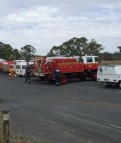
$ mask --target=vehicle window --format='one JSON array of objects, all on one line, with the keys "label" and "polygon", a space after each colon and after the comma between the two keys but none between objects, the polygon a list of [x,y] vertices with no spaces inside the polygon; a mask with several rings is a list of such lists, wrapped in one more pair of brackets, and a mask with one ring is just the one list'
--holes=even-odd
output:
[{"label": "vehicle window", "polygon": [[84,61],[81,57],[79,61],[80,62],[84,62]]},{"label": "vehicle window", "polygon": [[101,63],[100,62],[100,58],[99,57],[95,57],[95,62]]},{"label": "vehicle window", "polygon": [[83,60],[80,56],[79,58],[77,58],[78,63],[79,62],[83,62]]},{"label": "vehicle window", "polygon": [[26,65],[22,65],[22,69],[26,69]]},{"label": "vehicle window", "polygon": [[92,57],[87,57],[87,62],[93,62],[93,61]]},{"label": "vehicle window", "polygon": [[20,69],[20,65],[16,65],[16,69]]}]

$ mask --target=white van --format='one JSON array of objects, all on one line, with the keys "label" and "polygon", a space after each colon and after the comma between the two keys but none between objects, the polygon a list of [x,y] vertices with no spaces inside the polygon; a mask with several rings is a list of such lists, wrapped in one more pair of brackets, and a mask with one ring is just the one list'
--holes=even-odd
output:
[{"label": "white van", "polygon": [[[16,65],[15,70],[15,74],[18,76],[25,76],[25,72],[27,64],[27,62],[25,61],[21,62],[18,62]],[[29,62],[29,65],[34,64],[34,62]]]}]

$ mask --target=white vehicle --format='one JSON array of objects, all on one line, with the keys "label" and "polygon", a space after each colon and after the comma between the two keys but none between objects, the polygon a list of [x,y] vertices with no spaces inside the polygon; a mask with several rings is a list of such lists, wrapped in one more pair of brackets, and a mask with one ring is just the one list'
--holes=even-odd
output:
[{"label": "white vehicle", "polygon": [[[21,62],[18,62],[16,65],[15,70],[15,74],[18,76],[25,76],[25,72],[27,64],[27,62],[25,61]],[[29,62],[29,65],[34,64],[34,62]]]},{"label": "white vehicle", "polygon": [[119,88],[121,88],[121,65],[112,65],[110,66],[101,66],[98,68],[97,77],[97,81],[99,81],[106,85],[118,85]]},{"label": "white vehicle", "polygon": [[26,62],[26,60],[15,60],[16,64],[20,63],[21,62]]},{"label": "white vehicle", "polygon": [[4,59],[0,59],[0,62],[5,62],[5,60]]},{"label": "white vehicle", "polygon": [[84,64],[89,63],[100,63],[100,58],[97,56],[92,56],[84,55],[86,56],[82,56],[83,63],[86,63]]},{"label": "white vehicle", "polygon": [[52,61],[54,59],[72,59],[73,58],[77,60],[78,61],[83,61],[85,63],[89,63],[93,62],[91,63],[98,62],[99,64],[100,60],[98,56],[90,56],[86,55],[81,57],[79,56],[63,57],[61,56],[59,57],[60,56],[57,57],[46,57],[46,61],[49,62],[47,61]]}]

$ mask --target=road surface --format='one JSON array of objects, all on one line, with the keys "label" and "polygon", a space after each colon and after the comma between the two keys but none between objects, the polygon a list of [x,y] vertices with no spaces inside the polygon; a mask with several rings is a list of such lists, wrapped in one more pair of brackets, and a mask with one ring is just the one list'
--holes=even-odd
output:
[{"label": "road surface", "polygon": [[115,87],[111,88],[102,87],[98,82],[89,81],[81,82],[77,80],[73,81],[69,81],[69,83],[65,85],[58,87],[53,84],[50,84],[46,81],[40,81],[36,78],[32,78],[32,84],[24,84],[24,78],[17,77],[13,80],[9,79],[7,75],[0,74],[0,99],[2,108],[10,110],[11,122],[12,126],[17,133],[33,138],[37,140],[45,140],[49,141],[53,143],[121,143],[121,90]]}]

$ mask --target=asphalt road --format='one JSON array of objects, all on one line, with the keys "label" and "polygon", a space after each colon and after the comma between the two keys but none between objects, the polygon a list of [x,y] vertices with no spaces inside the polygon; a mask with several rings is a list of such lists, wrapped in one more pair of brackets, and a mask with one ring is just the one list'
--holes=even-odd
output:
[{"label": "asphalt road", "polygon": [[63,85],[57,88],[54,84],[50,84],[46,81],[40,81],[36,78],[32,78],[32,82],[30,85],[24,83],[24,78],[20,78],[16,77],[13,81],[6,75],[0,74],[0,99],[2,107],[10,110],[10,113],[12,126],[16,132],[38,140],[45,140],[50,141],[53,143],[121,143],[121,90],[115,87],[111,88],[102,87],[99,83],[91,81],[79,82],[81,81],[70,81],[67,85]]}]

